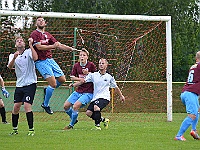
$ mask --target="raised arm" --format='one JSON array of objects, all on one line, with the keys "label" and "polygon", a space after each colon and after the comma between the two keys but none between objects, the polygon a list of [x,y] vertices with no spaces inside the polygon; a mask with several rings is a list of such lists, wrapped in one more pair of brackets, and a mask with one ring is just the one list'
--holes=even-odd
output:
[{"label": "raised arm", "polygon": [[33,39],[31,38],[28,39],[29,43],[29,46],[32,52],[32,57],[35,62],[38,58],[37,52],[35,50],[32,45],[33,43]]},{"label": "raised arm", "polygon": [[[10,69],[12,69],[15,63],[15,60],[19,54],[19,51],[16,51],[14,54],[13,58],[8,58],[11,59],[11,61],[9,60],[8,66],[6,66]],[[9,57],[10,57],[10,56],[9,55]]]}]

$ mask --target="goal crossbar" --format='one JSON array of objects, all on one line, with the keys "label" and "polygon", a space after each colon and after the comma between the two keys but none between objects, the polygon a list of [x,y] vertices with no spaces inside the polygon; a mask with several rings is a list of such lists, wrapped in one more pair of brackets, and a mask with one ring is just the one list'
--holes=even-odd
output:
[{"label": "goal crossbar", "polygon": [[14,11],[4,10],[0,10],[0,16],[27,16],[31,17],[38,16],[46,17],[65,18],[84,19],[100,19],[111,20],[109,19],[118,20],[134,20],[153,21],[162,21],[166,22],[166,62],[167,66],[166,70],[167,88],[167,121],[172,121],[172,48],[171,29],[171,16],[156,16],[136,15],[121,15],[101,14],[93,14],[73,13],[68,13],[48,12],[44,12],[24,11]]}]

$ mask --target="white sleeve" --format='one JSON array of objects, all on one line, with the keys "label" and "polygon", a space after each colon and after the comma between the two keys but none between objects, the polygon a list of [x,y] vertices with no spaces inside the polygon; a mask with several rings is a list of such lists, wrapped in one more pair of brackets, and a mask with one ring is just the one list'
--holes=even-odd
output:
[{"label": "white sleeve", "polygon": [[89,73],[86,77],[85,75],[85,81],[88,82],[93,82],[93,73]]},{"label": "white sleeve", "polygon": [[114,78],[115,77],[111,77],[110,84],[110,88],[116,88],[117,86],[116,82]]}]

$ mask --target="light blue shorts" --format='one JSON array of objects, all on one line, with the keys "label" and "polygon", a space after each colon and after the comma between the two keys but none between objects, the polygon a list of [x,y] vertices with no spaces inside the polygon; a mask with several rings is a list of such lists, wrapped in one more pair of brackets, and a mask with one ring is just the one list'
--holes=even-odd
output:
[{"label": "light blue shorts", "polygon": [[37,69],[44,78],[45,79],[52,76],[59,77],[64,75],[63,71],[61,69],[57,63],[56,63],[54,59],[50,58],[52,59],[47,58],[46,60],[39,60],[35,62],[36,67]]},{"label": "light blue shorts", "polygon": [[67,101],[71,103],[73,106],[76,101],[80,101],[82,104],[81,108],[85,106],[89,103],[90,103],[91,99],[93,98],[93,94],[91,93],[79,93],[75,91],[68,97]]},{"label": "light blue shorts", "polygon": [[197,94],[190,92],[186,91],[182,93],[181,93],[180,97],[182,102],[186,107],[186,111],[188,114],[192,114],[196,115],[198,113],[199,105],[198,95],[195,95]]}]

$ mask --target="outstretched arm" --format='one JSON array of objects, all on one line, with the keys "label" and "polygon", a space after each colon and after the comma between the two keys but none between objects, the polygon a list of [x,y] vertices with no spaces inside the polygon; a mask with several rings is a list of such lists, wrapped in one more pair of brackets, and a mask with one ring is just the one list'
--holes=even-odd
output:
[{"label": "outstretched arm", "polygon": [[72,83],[68,86],[70,87],[76,87],[84,83],[85,83],[85,79],[83,78],[79,78],[80,80],[78,82]]}]

